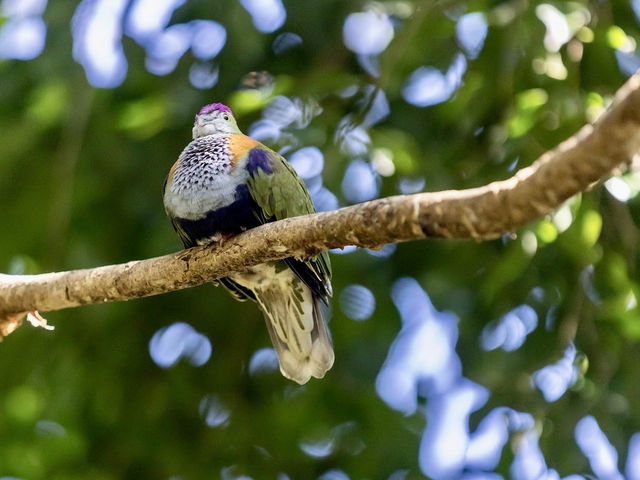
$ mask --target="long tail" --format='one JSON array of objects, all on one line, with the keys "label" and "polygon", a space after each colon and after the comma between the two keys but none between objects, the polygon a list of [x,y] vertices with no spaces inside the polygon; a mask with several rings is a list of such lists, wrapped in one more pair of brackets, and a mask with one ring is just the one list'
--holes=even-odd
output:
[{"label": "long tail", "polygon": [[311,290],[291,272],[292,282],[285,286],[279,282],[274,282],[262,288],[254,289],[254,295],[264,314],[267,328],[274,347],[277,353],[281,372],[286,377],[300,384],[305,384],[311,377],[322,378],[334,363],[334,354],[326,323],[321,312],[318,299],[313,297]]}]

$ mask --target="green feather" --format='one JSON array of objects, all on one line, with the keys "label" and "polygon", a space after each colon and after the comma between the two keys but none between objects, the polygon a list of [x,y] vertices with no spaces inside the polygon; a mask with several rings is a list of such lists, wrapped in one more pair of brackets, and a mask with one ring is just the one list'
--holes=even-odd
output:
[{"label": "green feather", "polygon": [[[257,216],[267,222],[286,218],[315,213],[313,202],[303,181],[288,162],[280,155],[265,147],[257,147],[266,152],[269,161],[270,173],[258,167],[250,176],[248,183],[249,192],[259,209]],[[292,259],[285,260],[291,269],[325,302],[331,294],[331,288],[330,284],[331,272],[329,257],[327,251],[305,261],[299,261]]]}]

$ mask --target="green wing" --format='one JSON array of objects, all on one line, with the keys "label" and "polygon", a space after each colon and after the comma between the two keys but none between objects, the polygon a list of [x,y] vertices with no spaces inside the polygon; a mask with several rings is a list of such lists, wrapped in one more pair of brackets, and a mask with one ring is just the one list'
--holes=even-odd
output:
[{"label": "green wing", "polygon": [[[291,217],[314,213],[315,209],[305,184],[292,167],[284,158],[275,152],[264,147],[257,147],[249,151],[247,161],[247,169],[249,173],[248,189],[251,196],[255,203],[256,216],[264,223]],[[329,257],[327,251],[307,261],[302,261],[291,258],[285,259],[286,263],[311,290],[316,295],[325,302],[332,293],[330,281],[331,273]]]}]

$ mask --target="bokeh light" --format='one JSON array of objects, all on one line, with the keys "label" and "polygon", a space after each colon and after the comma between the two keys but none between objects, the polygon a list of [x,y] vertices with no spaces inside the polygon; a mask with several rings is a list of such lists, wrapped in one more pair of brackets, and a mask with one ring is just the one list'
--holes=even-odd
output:
[{"label": "bokeh light", "polygon": [[453,478],[464,470],[469,440],[469,415],[480,408],[486,401],[488,397],[488,392],[485,388],[466,379],[460,379],[454,387],[448,390],[444,394],[431,397],[427,405],[427,426],[424,432],[420,446],[419,461],[422,471],[428,476],[434,478]]},{"label": "bokeh light", "polygon": [[636,433],[631,438],[629,442],[626,465],[625,466],[625,476],[627,480],[640,480],[640,433]]},{"label": "bokeh light", "polygon": [[348,115],[342,118],[336,130],[335,137],[335,141],[339,146],[342,152],[350,156],[359,156],[367,153],[371,139],[365,128],[361,125],[354,124],[350,115]]},{"label": "bokeh light", "polygon": [[277,55],[281,55],[285,53],[290,50],[302,45],[303,41],[301,36],[297,34],[290,32],[285,32],[278,35],[275,39],[272,46],[273,51]]},{"label": "bokeh light", "polygon": [[286,11],[283,4],[280,0],[240,0],[241,4],[249,13],[257,30],[263,33],[270,33],[280,28],[284,23],[286,19]]},{"label": "bokeh light", "polygon": [[228,426],[232,412],[227,408],[225,406],[218,395],[212,394],[204,397],[202,399],[199,406],[199,412],[202,418],[204,419],[207,426],[213,428]]},{"label": "bokeh light", "polygon": [[375,297],[371,290],[361,285],[352,284],[345,287],[340,294],[339,303],[342,310],[347,316],[353,320],[360,321],[366,320],[372,316],[375,310]]},{"label": "bokeh light", "polygon": [[192,64],[189,73],[189,79],[192,85],[196,88],[204,90],[211,88],[217,84],[219,76],[219,69],[217,65],[208,62]]},{"label": "bokeh light", "polygon": [[142,45],[152,42],[154,37],[160,32],[166,28],[175,10],[184,4],[186,0],[133,0],[125,22],[125,33]]},{"label": "bokeh light", "polygon": [[535,11],[537,16],[544,24],[546,28],[546,33],[544,39],[544,45],[547,50],[551,52],[558,52],[561,47],[568,42],[571,37],[571,31],[565,15],[554,6],[550,4],[543,3],[537,6]]},{"label": "bokeh light", "polygon": [[330,469],[319,476],[317,480],[350,480],[350,478],[343,470],[337,469]]},{"label": "bokeh light", "polygon": [[214,21],[206,20],[196,20],[189,23],[192,32],[191,45],[191,50],[196,58],[203,61],[210,60],[217,56],[224,46],[226,42],[226,29],[220,24]]},{"label": "bokeh light", "polygon": [[362,55],[375,55],[379,54],[385,50],[393,38],[394,34],[394,29],[387,15],[381,12],[376,12],[372,10],[364,12],[355,13],[348,15],[344,23],[343,30],[343,40],[347,48],[356,53]]},{"label": "bokeh light", "polygon": [[579,374],[579,367],[575,364],[576,354],[576,349],[574,345],[570,344],[565,351],[562,358],[557,362],[551,365],[546,366],[533,373],[532,380],[535,386],[542,392],[544,397],[547,402],[553,402],[559,399],[571,386],[575,384]]},{"label": "bokeh light", "polygon": [[95,87],[102,88],[112,88],[118,86],[124,81],[127,71],[127,63],[121,43],[123,18],[127,4],[127,0],[83,0],[78,7],[72,20],[73,48],[73,57],[84,67],[89,83]]},{"label": "bokeh light", "polygon": [[611,444],[593,416],[590,415],[583,418],[576,424],[575,431],[575,438],[576,442],[584,454],[588,459],[592,470],[598,478],[609,480],[623,480],[623,477],[617,468],[618,456],[617,452]]},{"label": "bokeh light", "polygon": [[293,153],[289,158],[289,162],[300,176],[306,182],[321,175],[324,167],[324,157],[322,151],[316,147],[305,147]]},{"label": "bokeh light", "polygon": [[57,422],[50,420],[43,419],[38,421],[35,426],[35,430],[38,435],[43,436],[47,436],[62,437],[67,434],[66,429],[62,425]]},{"label": "bokeh light", "polygon": [[[445,153],[404,135],[403,113],[429,115],[404,105],[397,109],[397,89],[408,104],[420,108],[451,102],[431,112],[442,131],[461,124],[460,135],[488,146],[490,157],[500,159],[511,173],[525,164],[507,142],[527,139],[538,123],[550,132],[568,127],[558,121],[557,104],[573,119],[581,119],[582,110],[568,96],[559,103],[554,85],[528,85],[515,96],[516,112],[509,123],[497,123],[511,111],[484,113],[481,108],[460,122],[460,99],[475,101],[484,93],[484,68],[496,41],[505,25],[521,14],[508,4],[481,11],[465,13],[469,5],[442,11],[443,41],[424,48],[419,55],[394,58],[417,10],[411,2],[372,3],[342,11],[335,41],[352,69],[310,92],[298,86],[286,62],[309,55],[314,39],[289,18],[291,31],[281,31],[288,16],[282,0],[240,0],[234,21],[211,9],[212,19],[190,19],[187,0],[82,0],[72,20],[73,53],[93,87],[112,88],[122,84],[129,68],[122,43],[124,34],[136,42],[149,73],[167,77],[155,82],[174,82],[170,74],[192,85],[180,90],[190,102],[218,84],[217,93],[234,89],[217,82],[231,71],[255,96],[240,97],[248,90],[236,90],[240,114],[258,119],[248,133],[284,154],[307,185],[317,211],[335,210],[341,204],[368,201],[395,189],[404,195],[439,187],[460,177],[467,180],[468,171],[448,173],[441,166],[417,157],[427,151],[446,159]],[[437,310],[419,283],[409,277],[396,280],[390,294],[403,322],[376,380],[376,393],[388,407],[407,417],[410,433],[422,439],[417,455],[423,473],[434,478],[477,480],[502,479],[493,469],[505,467],[504,446],[514,449],[510,473],[515,480],[559,479],[559,473],[548,467],[539,443],[548,418],[539,410],[532,414],[490,404],[489,390],[463,376],[461,359],[456,352],[458,316]],[[594,28],[587,5],[539,3],[530,13],[539,57],[529,59],[519,37],[512,47],[534,73],[547,75],[560,85],[588,54],[588,44],[600,41],[621,72],[629,76],[640,68],[635,40],[637,27],[624,23]],[[582,269],[578,282],[590,308],[609,308],[607,293],[601,288],[603,265],[600,238],[604,220],[597,211],[569,201],[542,224],[554,233],[545,239],[538,226],[519,235],[517,246],[533,257],[555,241],[575,244],[575,234],[596,252],[574,260]],[[48,26],[43,19],[48,0],[5,0],[1,2],[0,58],[30,60],[44,52]],[[546,290],[533,288],[531,305],[521,304],[482,328],[481,349],[513,351],[538,338],[532,335],[543,318],[537,318]],[[542,403],[537,388],[546,402],[567,401],[585,393],[580,390],[564,395],[580,378],[576,347],[571,342],[558,360],[526,369],[522,395]],[[212,355],[211,341],[185,322],[177,322],[155,332],[148,345],[154,364],[166,369],[184,360],[193,367],[205,364]],[[74,430],[66,420],[40,418],[47,398],[34,389],[19,386],[9,390],[4,407],[10,420],[25,424],[43,440],[74,436]],[[267,87],[247,87],[242,72],[234,72],[222,54],[228,41],[227,28],[238,27],[269,34],[258,44],[267,55],[264,67],[258,54],[251,68],[271,70]],[[623,479],[618,469],[618,453],[590,414],[575,425],[575,440],[598,479]],[[363,440],[356,441],[346,453],[340,436],[356,429],[355,422],[346,422],[317,436],[304,431],[290,443],[299,456],[326,461],[344,453],[355,456],[366,447]],[[356,277],[341,284],[334,302],[348,318],[360,322],[385,311],[378,287]],[[227,428],[239,418],[233,398],[221,393],[198,393],[191,405],[209,428]],[[277,355],[271,347],[255,350],[248,364],[249,382],[268,384],[279,376]],[[637,173],[631,172],[604,181],[606,192],[631,208],[640,186]],[[587,119],[602,113],[611,100],[602,83],[595,86],[585,75],[584,89],[577,97],[588,104]],[[122,109],[125,120],[136,107],[143,124],[150,118],[170,116],[172,104],[162,97],[162,107],[150,108],[151,103],[130,104]],[[640,480],[640,433],[631,436],[624,471],[625,478]],[[290,385],[270,394],[269,400],[306,402],[319,383],[304,387]],[[390,243],[378,251],[364,250],[374,265],[395,261],[405,253]],[[320,479],[349,479],[342,469],[322,463]],[[221,467],[222,478],[249,478],[239,464]],[[560,304],[547,310],[547,335],[564,312]],[[414,470],[400,468],[386,477],[390,480],[413,478]],[[32,98],[52,99],[58,85],[47,85]],[[437,303],[447,281],[420,276],[438,290]],[[625,315],[638,306],[632,290],[626,298]],[[640,0],[631,0],[630,5],[640,22]],[[500,299],[497,312],[509,310],[508,297]],[[357,251],[355,246],[331,251],[341,255]],[[30,270],[19,261],[13,274]],[[596,371],[584,390],[598,383]],[[627,318],[613,317],[625,329]],[[353,326],[361,331],[375,322]],[[426,417],[427,427],[414,427]],[[337,260],[350,263],[359,256]],[[278,69],[268,62],[277,57]],[[132,43],[125,39],[128,54]],[[570,475],[565,480],[585,477]]]},{"label": "bokeh light", "polygon": [[307,455],[314,458],[324,458],[329,456],[334,451],[335,441],[332,435],[328,435],[327,437],[308,439],[300,442],[299,446],[302,451]]},{"label": "bokeh light", "polygon": [[460,361],[455,353],[454,348],[457,338],[457,318],[451,314],[438,312],[433,307],[428,297],[413,278],[404,278],[395,282],[392,288],[392,299],[401,316],[402,328],[389,350],[388,355],[376,381],[376,392],[390,407],[408,414],[416,411],[419,390],[424,395],[443,393],[453,386],[460,377]]},{"label": "bokeh light", "polygon": [[149,345],[149,352],[154,362],[159,366],[163,368],[169,368],[176,364],[181,358],[185,358],[194,366],[200,366],[205,364],[210,358],[212,349],[209,339],[205,336],[195,331],[189,324],[182,322],[177,322],[156,332],[151,339]]},{"label": "bokeh light", "polygon": [[46,25],[41,17],[47,5],[47,0],[4,0],[0,6],[0,14],[7,20],[0,24],[0,58],[23,60],[30,60],[40,55],[44,49],[46,37]]},{"label": "bokeh light", "polygon": [[459,44],[469,59],[475,59],[482,49],[486,37],[488,32],[488,26],[485,15],[481,12],[474,12],[461,16],[456,23],[456,38]]},{"label": "bokeh light", "polygon": [[426,183],[426,179],[423,177],[412,178],[404,177],[400,177],[398,181],[398,189],[400,193],[405,194],[409,194],[421,192],[425,187]]},{"label": "bokeh light", "polygon": [[153,36],[153,42],[149,42],[147,49],[147,69],[152,73],[158,75],[166,75],[172,72],[176,67],[179,60],[188,50],[191,44],[192,30],[187,24],[175,24],[160,32]]},{"label": "bokeh light", "polygon": [[252,356],[249,363],[249,373],[252,375],[256,375],[265,372],[273,372],[278,370],[279,366],[277,354],[273,348],[263,348],[256,351]]},{"label": "bokeh light", "polygon": [[359,203],[377,198],[379,194],[379,188],[380,182],[379,177],[368,162],[360,159],[357,159],[350,162],[343,177],[342,186],[342,192],[346,200],[351,203]]},{"label": "bokeh light", "polygon": [[424,107],[435,105],[448,100],[461,84],[463,76],[466,70],[467,66],[466,60],[464,55],[458,54],[454,59],[447,72],[443,73],[439,70],[433,67],[423,66],[414,71],[409,77],[402,91],[403,98],[409,103],[415,106]]},{"label": "bokeh light", "polygon": [[[539,434],[534,429],[525,432],[519,440],[518,447],[515,453],[514,459],[510,467],[510,474],[514,480],[537,480],[545,478],[549,478],[549,472],[543,455],[539,446]],[[556,473],[555,478],[558,477]]]},{"label": "bokeh light", "polygon": [[538,316],[534,309],[530,306],[525,304],[515,308],[497,320],[490,322],[483,328],[480,340],[482,348],[489,351],[501,348],[506,351],[513,351],[519,348],[524,342],[528,334],[536,329],[538,322]]}]

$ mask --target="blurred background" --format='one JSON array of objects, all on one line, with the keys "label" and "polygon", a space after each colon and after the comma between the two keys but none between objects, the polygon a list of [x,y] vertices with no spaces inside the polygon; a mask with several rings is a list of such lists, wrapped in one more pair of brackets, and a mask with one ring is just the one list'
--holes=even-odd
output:
[{"label": "blurred background", "polygon": [[[337,361],[325,379],[298,386],[280,376],[261,315],[254,304],[235,302],[223,289],[205,286],[134,301],[45,313],[55,332],[24,326],[0,343],[0,478],[39,479],[392,479],[640,479],[640,360],[639,267],[640,177],[631,165],[539,221],[493,242],[431,240],[383,247],[379,252],[348,247],[332,252],[335,294],[329,314]],[[190,139],[193,116],[203,104],[221,101],[231,106],[242,130],[285,155],[307,182],[318,210],[327,210],[387,195],[474,187],[509,177],[596,117],[609,105],[613,94],[638,67],[640,1],[531,2],[527,1],[183,0],[1,0],[0,17],[0,271],[18,274],[91,267],[166,254],[181,249],[162,208],[161,189],[166,173]]]}]

